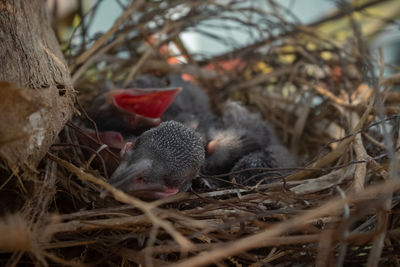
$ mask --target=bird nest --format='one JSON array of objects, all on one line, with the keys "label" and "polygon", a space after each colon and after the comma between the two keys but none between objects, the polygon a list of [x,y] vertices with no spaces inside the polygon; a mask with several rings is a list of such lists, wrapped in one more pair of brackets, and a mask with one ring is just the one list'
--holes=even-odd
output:
[{"label": "bird nest", "polygon": [[[13,215],[9,215],[0,222],[1,241],[5,254],[0,258],[11,266],[21,263],[59,264],[63,265],[152,266],[170,265],[177,266],[270,266],[321,266],[362,264],[399,266],[399,221],[398,210],[400,182],[398,178],[399,118],[400,94],[394,90],[398,76],[383,77],[383,57],[372,58],[367,52],[356,22],[352,24],[353,37],[338,43],[317,30],[318,24],[302,27],[286,20],[277,12],[267,14],[238,4],[228,7],[193,0],[191,9],[173,20],[166,15],[168,10],[180,8],[179,3],[133,1],[110,30],[93,40],[85,40],[85,28],[89,22],[84,19],[74,38],[84,39],[80,44],[66,43],[64,47],[78,95],[75,116],[66,126],[37,169],[14,179],[3,171],[2,202]],[[226,99],[238,100],[254,112],[258,112],[274,126],[280,139],[298,159],[297,167],[288,169],[263,169],[265,177],[282,172],[281,179],[252,186],[241,186],[233,179],[230,184],[217,190],[193,189],[170,197],[150,202],[135,198],[111,186],[102,168],[94,168],[92,162],[100,154],[81,145],[76,137],[80,132],[77,121],[91,121],[84,109],[96,95],[99,85],[109,80],[125,85],[140,74],[149,73],[160,76],[170,72],[186,74],[209,94],[216,114]],[[188,52],[179,38],[181,32],[193,29],[194,24],[209,19],[229,19],[264,34],[257,41],[217,57],[205,57]],[[259,15],[259,21],[253,23],[245,14]],[[229,42],[209,33],[201,32],[218,41]],[[134,12],[142,14],[137,20],[130,19]],[[119,52],[129,53],[129,59],[119,56]],[[166,47],[172,44],[177,48],[174,53]],[[212,178],[235,177],[231,174]],[[87,16],[97,11],[95,5]],[[329,17],[319,23],[329,22]]]}]

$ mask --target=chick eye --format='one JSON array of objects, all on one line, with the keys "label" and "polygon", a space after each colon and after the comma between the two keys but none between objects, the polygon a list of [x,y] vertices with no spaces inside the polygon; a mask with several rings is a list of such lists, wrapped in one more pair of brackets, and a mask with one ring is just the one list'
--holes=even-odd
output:
[{"label": "chick eye", "polygon": [[135,180],[136,183],[144,183],[144,178],[142,177],[137,177]]}]

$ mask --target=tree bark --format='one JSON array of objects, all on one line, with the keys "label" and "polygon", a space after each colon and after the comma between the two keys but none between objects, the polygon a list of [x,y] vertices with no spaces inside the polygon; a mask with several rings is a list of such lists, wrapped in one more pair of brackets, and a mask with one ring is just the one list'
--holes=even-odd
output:
[{"label": "tree bark", "polygon": [[0,159],[14,170],[21,169],[35,169],[38,163],[44,156],[65,124],[72,114],[74,97],[74,92],[68,68],[48,19],[44,0],[0,0]]}]

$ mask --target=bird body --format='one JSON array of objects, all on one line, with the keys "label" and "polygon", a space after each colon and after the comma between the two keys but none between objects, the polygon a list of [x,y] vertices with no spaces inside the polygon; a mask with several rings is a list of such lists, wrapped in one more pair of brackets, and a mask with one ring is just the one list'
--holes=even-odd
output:
[{"label": "bird body", "polygon": [[[291,168],[295,167],[296,160],[284,146],[278,143],[276,143],[268,146],[263,149],[250,153],[244,156],[238,161],[235,164],[231,171],[235,174],[230,175],[230,179],[235,179],[236,183],[243,185],[250,186],[255,185],[261,181],[267,183],[279,180],[284,175],[288,174],[289,170],[269,171],[268,168],[276,169],[277,168]],[[247,170],[249,171],[244,171],[236,173],[236,171]],[[256,170],[261,168],[263,170]]]}]

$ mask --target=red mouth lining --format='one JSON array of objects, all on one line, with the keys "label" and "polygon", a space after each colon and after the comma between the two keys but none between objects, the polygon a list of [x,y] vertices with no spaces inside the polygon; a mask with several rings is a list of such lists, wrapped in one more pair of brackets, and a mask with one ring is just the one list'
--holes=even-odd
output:
[{"label": "red mouth lining", "polygon": [[181,90],[181,88],[176,88],[172,89],[149,89],[149,93],[144,90],[127,89],[122,92],[113,96],[115,103],[118,107],[127,111],[147,117],[152,118],[160,118],[162,115],[175,99]]}]

